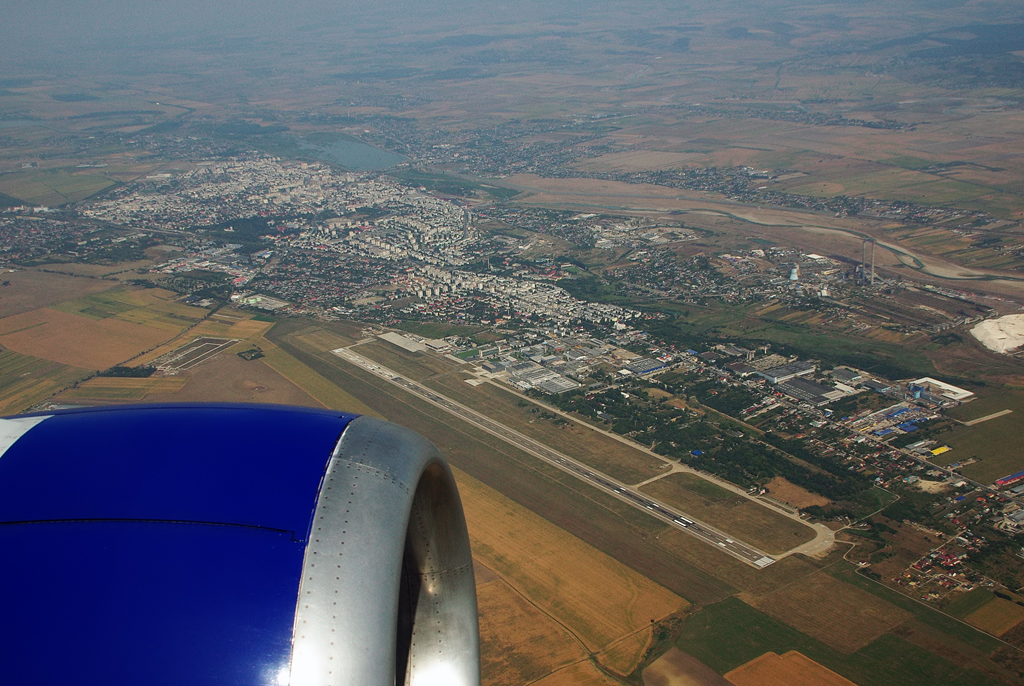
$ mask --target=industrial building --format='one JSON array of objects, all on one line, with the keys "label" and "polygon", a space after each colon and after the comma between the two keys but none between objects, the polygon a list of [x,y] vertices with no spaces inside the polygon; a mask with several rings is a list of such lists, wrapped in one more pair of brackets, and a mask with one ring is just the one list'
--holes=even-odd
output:
[{"label": "industrial building", "polygon": [[826,386],[805,378],[796,377],[778,384],[776,388],[786,394],[800,401],[807,402],[817,407],[824,405],[845,395],[842,391]]},{"label": "industrial building", "polygon": [[869,378],[861,383],[862,385],[870,389],[883,394],[888,393],[892,387],[889,383]]},{"label": "industrial building", "polygon": [[950,400],[959,402],[974,395],[974,393],[966,390],[937,380],[929,377],[922,378],[909,382],[908,387],[913,392],[918,388],[922,395],[926,393],[932,396],[937,396],[935,399],[939,401],[946,400]]},{"label": "industrial building", "polygon": [[655,360],[648,358],[638,358],[625,365],[624,368],[634,374],[639,375],[647,374],[665,368],[665,363],[659,360]]},{"label": "industrial building", "polygon": [[863,378],[861,372],[851,369],[842,367],[838,367],[830,372],[831,377],[840,382],[849,384],[861,382]]},{"label": "industrial building", "polygon": [[811,374],[815,371],[816,366],[813,362],[805,361],[798,361],[756,373],[773,384],[778,384],[795,378],[799,376],[805,376]]},{"label": "industrial building", "polygon": [[511,365],[506,368],[515,379],[509,383],[515,387],[523,389],[536,388],[552,394],[560,393],[578,388],[580,384],[536,363],[526,361]]},{"label": "industrial building", "polygon": [[726,365],[726,369],[738,377],[745,378],[753,374],[757,373],[757,370],[744,362],[736,362]]}]

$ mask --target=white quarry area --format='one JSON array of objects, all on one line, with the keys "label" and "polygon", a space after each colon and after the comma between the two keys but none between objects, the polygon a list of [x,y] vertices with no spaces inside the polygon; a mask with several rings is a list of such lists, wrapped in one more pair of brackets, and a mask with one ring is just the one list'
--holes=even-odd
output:
[{"label": "white quarry area", "polygon": [[1008,353],[1024,345],[1024,313],[1014,315],[1007,315],[996,319],[984,321],[978,324],[971,330],[971,334],[990,350],[1002,353]]}]

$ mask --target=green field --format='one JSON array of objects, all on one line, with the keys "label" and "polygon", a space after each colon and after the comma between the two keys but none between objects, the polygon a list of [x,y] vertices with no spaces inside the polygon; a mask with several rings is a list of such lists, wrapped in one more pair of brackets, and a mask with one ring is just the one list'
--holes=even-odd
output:
[{"label": "green field", "polygon": [[1011,414],[1005,415],[971,426],[956,425],[949,433],[940,434],[936,439],[954,449],[934,459],[937,464],[944,465],[965,461],[973,457],[979,461],[960,470],[965,476],[986,483],[990,483],[1001,477],[1024,470],[1024,454],[1020,450],[1020,438],[1024,433],[1024,391],[1009,388],[989,389],[981,389],[979,398],[949,411],[948,416],[963,421],[968,421],[990,415],[1006,409],[1012,410]]},{"label": "green field", "polygon": [[461,336],[470,338],[480,331],[487,330],[487,327],[477,326],[470,326],[440,322],[403,321],[396,326],[398,328],[411,333],[428,338],[444,338],[450,336]]},{"label": "green field", "polygon": [[88,376],[88,371],[14,352],[0,349],[0,415],[19,413],[48,398],[55,393]]},{"label": "green field", "polygon": [[279,348],[272,348],[264,351],[264,363],[301,388],[330,409],[373,416],[377,414],[372,409],[291,356]]},{"label": "green field", "polygon": [[883,162],[906,169],[916,170],[933,166],[935,162],[931,160],[905,155],[900,155],[882,160]]},{"label": "green field", "polygon": [[962,619],[963,618],[995,599],[996,597],[990,590],[979,587],[962,595],[954,601],[945,606],[944,611],[949,614]]},{"label": "green field", "polygon": [[990,189],[961,181],[947,179],[908,168],[895,168],[871,173],[831,179],[826,182],[816,182],[793,188],[793,193],[817,196],[831,196],[837,194],[830,190],[835,183],[841,185],[843,195],[862,196],[927,204],[944,204],[972,200],[992,192]]},{"label": "green field", "polygon": [[113,318],[145,326],[160,328],[168,330],[179,330],[186,326],[194,324],[207,315],[207,310],[172,301],[175,295],[165,291],[149,290],[140,290],[128,287],[122,287],[53,305],[52,309],[82,316],[95,320]]},{"label": "green field", "polygon": [[29,204],[48,205],[58,205],[82,200],[102,190],[114,185],[114,181],[96,174],[75,172],[63,169],[43,170],[34,169],[30,171],[0,176],[0,192],[19,198]]},{"label": "green field", "polygon": [[123,289],[117,291],[87,296],[78,300],[69,301],[55,305],[54,309],[81,315],[93,319],[105,319],[137,308],[139,304],[126,302]]},{"label": "green field", "polygon": [[895,635],[886,634],[859,651],[846,655],[804,635],[735,598],[731,598],[702,609],[689,617],[677,642],[678,647],[723,674],[769,651],[781,654],[794,649],[861,686],[932,686],[939,684],[954,686],[994,686],[1000,682],[975,669],[964,669]]},{"label": "green field", "polygon": [[946,411],[947,416],[960,421],[968,421],[986,416],[1007,409],[1024,414],[1024,390],[1007,387],[991,387],[978,390],[976,399]]},{"label": "green field", "polygon": [[675,473],[644,486],[640,490],[745,542],[772,554],[783,553],[814,538],[814,531],[804,524],[758,504],[745,497],[729,491],[695,475],[687,473]]}]

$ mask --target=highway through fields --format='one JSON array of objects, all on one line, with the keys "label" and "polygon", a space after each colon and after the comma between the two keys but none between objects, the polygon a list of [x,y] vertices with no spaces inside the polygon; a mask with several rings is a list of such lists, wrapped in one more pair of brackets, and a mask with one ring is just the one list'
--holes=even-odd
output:
[{"label": "highway through fields", "polygon": [[774,563],[775,559],[760,550],[736,540],[708,525],[668,506],[619,482],[496,421],[393,371],[374,361],[362,356],[348,348],[338,348],[331,353],[417,396],[471,424],[611,495],[725,552],[759,569]]}]

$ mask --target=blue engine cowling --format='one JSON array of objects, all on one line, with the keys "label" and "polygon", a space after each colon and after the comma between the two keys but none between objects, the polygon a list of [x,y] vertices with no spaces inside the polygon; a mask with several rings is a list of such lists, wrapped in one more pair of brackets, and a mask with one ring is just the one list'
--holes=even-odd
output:
[{"label": "blue engine cowling", "polygon": [[5,601],[0,616],[0,654],[6,684],[230,684],[474,686],[479,683],[479,641],[471,555],[461,505],[450,470],[432,444],[411,431],[383,421],[334,412],[275,406],[169,405],[85,409],[0,419],[0,582]]}]

